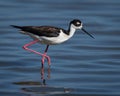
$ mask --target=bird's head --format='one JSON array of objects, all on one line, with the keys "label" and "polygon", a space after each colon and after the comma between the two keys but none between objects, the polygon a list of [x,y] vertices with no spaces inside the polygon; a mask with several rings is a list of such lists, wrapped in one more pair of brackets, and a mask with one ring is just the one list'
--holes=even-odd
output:
[{"label": "bird's head", "polygon": [[76,29],[80,29],[91,37],[94,38],[94,37],[83,28],[83,26],[82,22],[78,19],[75,19],[71,21],[70,24],[72,28]]}]

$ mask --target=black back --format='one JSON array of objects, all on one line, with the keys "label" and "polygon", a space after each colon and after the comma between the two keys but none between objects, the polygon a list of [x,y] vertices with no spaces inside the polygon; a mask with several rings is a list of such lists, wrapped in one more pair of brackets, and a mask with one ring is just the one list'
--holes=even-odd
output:
[{"label": "black back", "polygon": [[61,30],[65,31],[65,32],[67,31],[61,28],[54,27],[50,26],[20,26],[10,25],[13,27],[18,28],[25,32],[31,33],[36,35],[41,36],[53,37],[57,37],[59,35],[60,31]]}]

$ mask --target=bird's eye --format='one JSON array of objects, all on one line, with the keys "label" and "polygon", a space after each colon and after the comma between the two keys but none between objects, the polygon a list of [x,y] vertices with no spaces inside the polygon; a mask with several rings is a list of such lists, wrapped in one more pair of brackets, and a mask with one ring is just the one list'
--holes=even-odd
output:
[{"label": "bird's eye", "polygon": [[75,22],[77,23],[74,25],[79,26],[82,24],[80,22]]},{"label": "bird's eye", "polygon": [[80,22],[75,23],[78,25],[80,25]]}]

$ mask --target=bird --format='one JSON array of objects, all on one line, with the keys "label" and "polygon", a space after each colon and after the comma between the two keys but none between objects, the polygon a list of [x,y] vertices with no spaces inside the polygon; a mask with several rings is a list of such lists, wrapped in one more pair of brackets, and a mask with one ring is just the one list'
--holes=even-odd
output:
[{"label": "bird", "polygon": [[[66,41],[71,38],[74,34],[76,30],[80,29],[88,35],[93,38],[95,38],[83,28],[83,22],[82,24],[81,20],[78,19],[74,19],[70,21],[68,28],[68,30],[63,29],[63,28],[52,26],[45,26],[47,25],[43,26],[23,26],[11,25],[12,27],[20,29],[20,32],[26,35],[28,35],[33,38],[33,41],[24,45],[23,48],[24,49],[26,50],[42,56],[41,62],[43,66],[46,58],[48,62],[48,65],[51,65],[51,61],[50,56],[47,55],[47,52],[50,45],[54,45],[62,43]],[[32,49],[28,48],[30,46],[34,44],[35,44],[38,43],[44,44],[46,45],[46,49],[45,49],[44,53],[41,53]]]}]

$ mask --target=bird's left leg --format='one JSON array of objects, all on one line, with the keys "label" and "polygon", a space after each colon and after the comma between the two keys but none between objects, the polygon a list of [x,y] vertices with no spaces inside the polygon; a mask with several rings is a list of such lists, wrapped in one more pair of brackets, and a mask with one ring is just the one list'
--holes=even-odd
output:
[{"label": "bird's left leg", "polygon": [[26,50],[34,53],[42,56],[42,53],[36,51],[28,48],[30,46],[38,42],[40,40],[35,40],[31,42],[24,45],[23,48],[24,49]]},{"label": "bird's left leg", "polygon": [[[29,43],[24,45],[23,48],[24,49],[26,50],[34,53],[40,55],[44,57],[44,59],[47,58],[48,62],[49,65],[50,63],[50,57],[46,55],[46,53],[48,49],[47,47],[44,54],[43,54],[34,50],[27,48],[30,46],[38,42],[40,40],[35,40]],[[44,64],[44,61],[42,57],[42,64]]]}]

